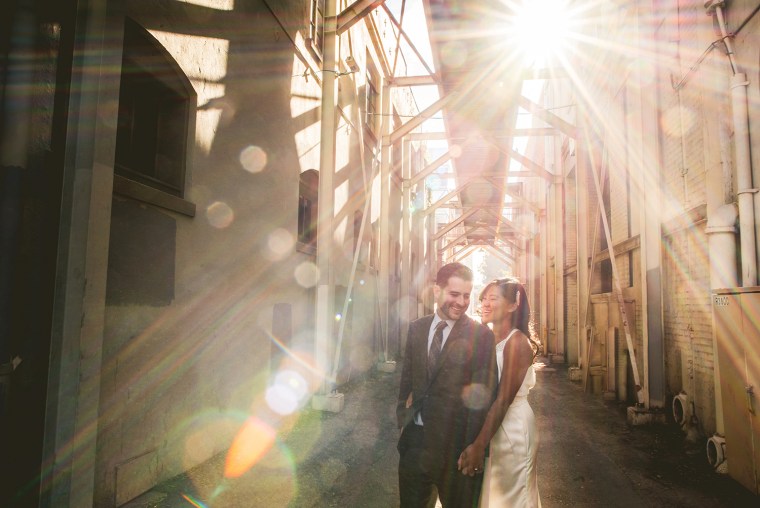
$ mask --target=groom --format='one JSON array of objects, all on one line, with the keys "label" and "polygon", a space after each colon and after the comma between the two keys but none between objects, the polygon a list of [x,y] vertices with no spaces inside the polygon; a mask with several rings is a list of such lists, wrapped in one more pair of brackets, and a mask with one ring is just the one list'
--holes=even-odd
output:
[{"label": "groom", "polygon": [[472,271],[461,263],[449,263],[438,271],[434,288],[437,312],[410,323],[401,378],[397,409],[398,425],[401,431],[398,447],[399,455],[399,483],[401,507],[426,507],[435,501],[435,489],[444,508],[477,506],[483,475],[467,476],[457,470],[457,461],[460,453],[478,435],[495,395],[497,380],[493,333],[487,327],[470,319],[465,313],[469,305],[472,288]]}]

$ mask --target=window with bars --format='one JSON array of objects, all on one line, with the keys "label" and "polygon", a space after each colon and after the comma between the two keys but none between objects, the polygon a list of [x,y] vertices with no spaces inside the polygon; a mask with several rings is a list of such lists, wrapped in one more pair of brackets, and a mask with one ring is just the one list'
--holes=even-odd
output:
[{"label": "window with bars", "polygon": [[379,129],[381,117],[381,104],[379,76],[377,72],[368,60],[366,75],[366,123],[370,133],[376,136],[379,134]]},{"label": "window with bars", "polygon": [[314,55],[320,62],[322,59],[324,44],[324,18],[325,0],[311,0],[310,7],[309,36],[307,43]]}]

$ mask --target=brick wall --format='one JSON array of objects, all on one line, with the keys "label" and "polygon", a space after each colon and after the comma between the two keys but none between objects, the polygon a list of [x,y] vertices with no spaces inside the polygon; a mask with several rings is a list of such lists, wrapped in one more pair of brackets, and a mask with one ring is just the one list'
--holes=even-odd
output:
[{"label": "brick wall", "polygon": [[709,285],[709,261],[704,227],[700,226],[677,232],[663,240],[663,280],[664,290],[663,299],[665,342],[666,389],[670,396],[683,390],[693,398],[700,430],[708,435],[715,431],[712,330]]}]

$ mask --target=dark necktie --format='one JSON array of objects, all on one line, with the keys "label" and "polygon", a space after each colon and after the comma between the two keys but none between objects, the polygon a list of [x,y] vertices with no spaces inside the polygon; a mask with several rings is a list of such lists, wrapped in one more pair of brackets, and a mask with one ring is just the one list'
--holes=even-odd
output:
[{"label": "dark necktie", "polygon": [[427,365],[428,373],[428,378],[430,379],[435,371],[442,347],[443,337],[443,331],[448,325],[446,321],[440,321],[436,327],[430,349],[428,353],[428,361]]}]

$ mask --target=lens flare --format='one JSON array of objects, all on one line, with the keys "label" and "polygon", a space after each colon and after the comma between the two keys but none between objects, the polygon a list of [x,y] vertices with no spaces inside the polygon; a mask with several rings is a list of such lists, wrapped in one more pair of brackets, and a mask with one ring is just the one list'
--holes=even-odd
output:
[{"label": "lens flare", "polygon": [[267,241],[268,250],[267,257],[273,260],[278,260],[283,258],[289,254],[295,244],[295,239],[288,231],[282,228],[278,228],[269,234]]},{"label": "lens flare", "polygon": [[225,478],[239,478],[259,461],[272,447],[275,441],[276,433],[271,427],[257,418],[251,417],[244,424],[233,441],[226,458],[224,474]]},{"label": "lens flare", "polygon": [[462,398],[465,406],[474,410],[480,410],[490,406],[490,396],[487,387],[482,384],[471,384],[463,389]]},{"label": "lens flare", "polygon": [[243,168],[250,173],[258,173],[264,170],[267,163],[267,154],[263,149],[257,146],[248,146],[241,152],[239,160]]},{"label": "lens flare", "polygon": [[287,415],[292,414],[300,408],[305,402],[309,393],[308,383],[302,375],[295,371],[291,370],[284,370],[277,373],[272,384],[267,390],[265,398],[268,405],[275,412],[282,415]]},{"label": "lens flare", "polygon": [[206,505],[199,500],[198,500],[191,496],[187,494],[182,494],[182,497],[192,506],[198,508],[206,508]]},{"label": "lens flare", "polygon": [[518,12],[514,25],[514,33],[517,41],[521,47],[526,63],[540,66],[545,64],[548,59],[562,50],[566,44],[566,40],[569,32],[570,18],[567,0],[524,0]]},{"label": "lens flare", "polygon": [[279,385],[274,385],[267,388],[265,398],[268,405],[274,412],[283,415],[293,414],[298,408],[299,402],[294,393],[285,386]]},{"label": "lens flare", "polygon": [[217,201],[208,206],[206,213],[207,219],[210,225],[218,229],[223,229],[229,226],[234,220],[235,215],[233,210],[224,202]]},{"label": "lens flare", "polygon": [[468,55],[467,48],[462,42],[456,41],[450,41],[442,45],[441,50],[441,59],[444,66],[451,68],[458,68],[465,64]]},{"label": "lens flare", "polygon": [[316,265],[307,261],[297,266],[294,272],[294,277],[299,285],[305,288],[310,288],[317,285],[319,278],[319,271]]}]

